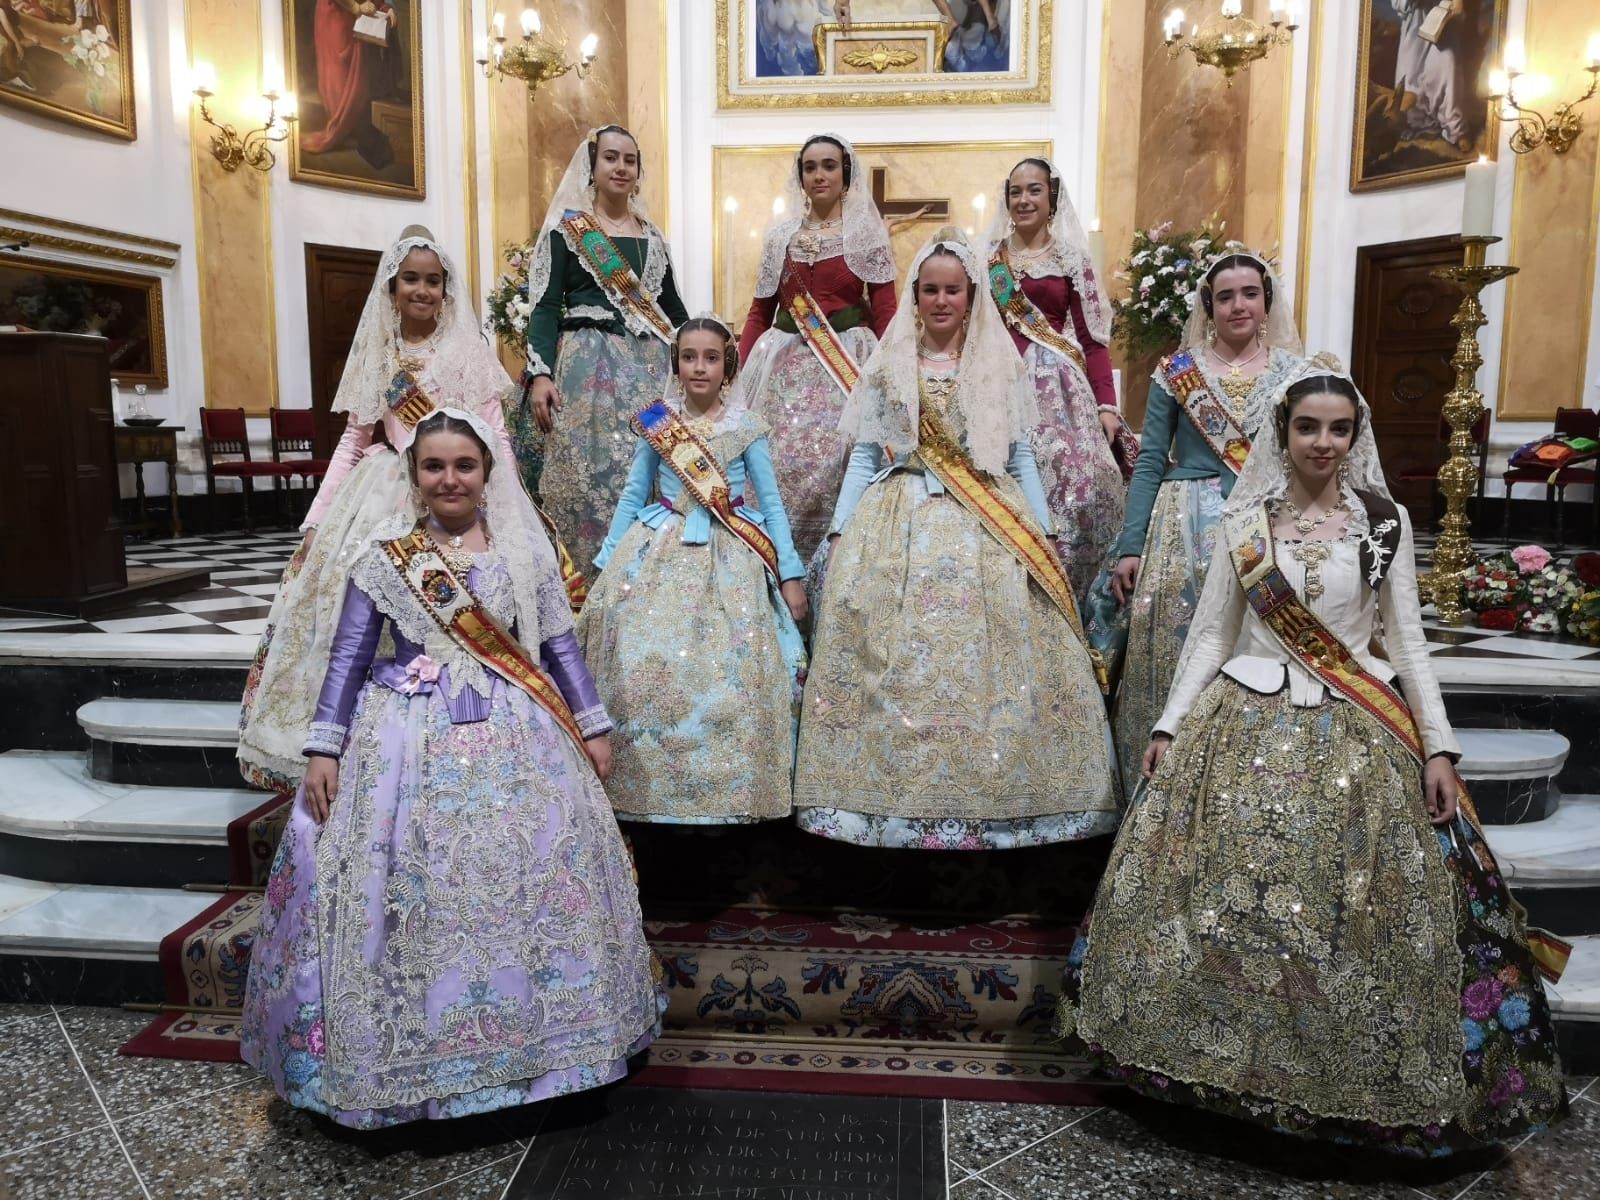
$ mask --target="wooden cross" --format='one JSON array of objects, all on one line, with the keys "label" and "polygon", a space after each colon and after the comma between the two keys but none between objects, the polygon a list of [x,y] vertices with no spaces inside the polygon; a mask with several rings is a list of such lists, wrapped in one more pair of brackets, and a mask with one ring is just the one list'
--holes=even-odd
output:
[{"label": "wooden cross", "polygon": [[937,198],[889,200],[886,196],[887,186],[887,167],[875,166],[871,169],[870,184],[873,201],[886,222],[895,225],[921,220],[948,220],[950,213],[949,199]]}]

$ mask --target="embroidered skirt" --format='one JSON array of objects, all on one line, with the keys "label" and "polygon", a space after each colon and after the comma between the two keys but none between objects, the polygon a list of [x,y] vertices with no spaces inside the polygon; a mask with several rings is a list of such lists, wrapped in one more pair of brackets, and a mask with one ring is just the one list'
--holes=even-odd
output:
[{"label": "embroidered skirt", "polygon": [[614,770],[606,789],[620,819],[689,824],[731,824],[789,816],[794,740],[806,656],[798,630],[758,556],[714,521],[706,545],[684,544],[682,518],[674,513],[654,531],[638,521],[622,538],[578,619],[577,634],[615,729],[611,736]]},{"label": "embroidered skirt", "polygon": [[1085,927],[1070,957],[1062,1008],[1062,1031],[1079,1035],[1110,1074],[1149,1095],[1219,1111],[1289,1132],[1429,1154],[1511,1138],[1564,1115],[1566,1105],[1547,1004],[1513,903],[1475,827],[1463,818],[1438,830],[1426,819],[1420,768],[1371,715],[1342,699],[1297,709],[1284,691],[1262,696],[1220,676],[1202,695],[1150,784],[1131,806]]},{"label": "embroidered skirt", "polygon": [[1050,511],[1057,527],[1055,543],[1077,597],[1085,595],[1108,550],[1122,528],[1127,489],[1101,426],[1094,394],[1076,365],[1030,342],[1023,357],[1036,394],[1041,421],[1031,436]]},{"label": "embroidered skirt", "polygon": [[[1117,825],[1119,807],[1105,709],[1087,653],[1062,615],[1013,556],[952,494],[929,494],[923,474],[901,470],[869,488],[833,550],[805,693],[794,789],[801,827],[817,834],[873,845],[961,849],[1005,848],[1107,833]],[[1020,509],[1026,502],[1008,476],[1001,483]]]},{"label": "embroidered skirt", "polygon": [[298,786],[306,765],[302,753],[330,658],[329,644],[338,625],[350,571],[373,529],[385,519],[408,511],[409,485],[403,460],[395,452],[381,447],[369,451],[346,478],[318,527],[309,552],[302,543],[286,568],[248,675],[242,706],[238,755],[245,778],[257,786],[288,793]]},{"label": "embroidered skirt", "polygon": [[527,696],[496,681],[487,720],[453,725],[441,694],[406,696],[370,682],[357,704],[330,819],[319,830],[298,796],[274,863],[253,951],[241,1027],[241,1051],[287,1101],[358,1129],[478,1113],[594,1087],[623,1077],[627,1059],[654,1039],[661,1009],[628,855],[603,790],[567,735]]},{"label": "embroidered skirt", "polygon": [[[752,349],[749,362],[741,367],[751,391],[750,408],[772,426],[768,439],[797,554],[809,561],[827,534],[851,449],[848,441],[837,429],[845,398],[837,383],[800,336],[773,328],[764,333]],[[860,367],[877,347],[871,328],[856,326],[837,335]]]},{"label": "embroidered skirt", "polygon": [[628,425],[634,413],[660,398],[670,370],[668,347],[657,338],[615,334],[587,327],[562,332],[553,377],[563,405],[546,440],[538,491],[546,511],[581,571],[589,572],[627,478],[637,440]]}]

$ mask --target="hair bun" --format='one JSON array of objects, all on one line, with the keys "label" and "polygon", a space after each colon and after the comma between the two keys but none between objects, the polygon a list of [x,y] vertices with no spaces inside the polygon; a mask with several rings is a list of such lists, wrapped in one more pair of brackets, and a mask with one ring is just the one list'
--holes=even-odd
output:
[{"label": "hair bun", "polygon": [[410,224],[403,229],[400,236],[401,240],[412,238],[420,238],[431,242],[435,241],[434,235],[426,226],[419,224]]},{"label": "hair bun", "polygon": [[959,226],[952,224],[948,224],[941,227],[932,239],[934,243],[957,243],[963,246],[969,245],[965,231]]}]

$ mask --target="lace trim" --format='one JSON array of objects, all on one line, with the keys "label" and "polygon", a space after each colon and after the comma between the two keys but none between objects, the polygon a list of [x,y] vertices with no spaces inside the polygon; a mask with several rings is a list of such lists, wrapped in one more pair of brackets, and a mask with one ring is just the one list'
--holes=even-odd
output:
[{"label": "lace trim", "polygon": [[594,737],[612,731],[615,727],[602,703],[573,713],[575,722],[585,738]]},{"label": "lace trim", "polygon": [[530,345],[526,349],[525,361],[528,372],[532,377],[547,376],[553,379],[554,371]]},{"label": "lace trim", "polygon": [[313,721],[310,725],[303,753],[308,755],[315,753],[323,753],[336,757],[341,756],[348,731],[347,726],[338,723]]},{"label": "lace trim", "polygon": [[577,305],[566,308],[565,317],[576,319],[587,319],[601,321],[612,321],[617,319],[617,313],[607,306],[601,305]]},{"label": "lace trim", "polygon": [[394,624],[406,639],[423,647],[423,653],[448,670],[447,693],[454,700],[466,686],[484,696],[491,695],[492,683],[482,665],[460,646],[423,610],[419,601],[379,548],[375,547],[362,556],[352,574],[352,580]]},{"label": "lace trim", "polygon": [[[654,225],[635,214],[647,237],[644,268],[639,277],[644,292],[652,301],[658,303],[663,282],[670,263],[664,239]],[[597,286],[605,293],[605,282],[593,265],[574,243],[566,224],[559,224],[556,228],[572,253]],[[656,335],[655,326],[635,312],[622,307],[616,315],[608,309],[605,316],[609,319],[620,316],[628,330],[637,335]]]},{"label": "lace trim", "polygon": [[788,257],[794,261],[810,265],[842,256],[844,252],[844,238],[842,232],[819,237],[812,231],[806,231],[803,226],[790,237],[786,250]]}]

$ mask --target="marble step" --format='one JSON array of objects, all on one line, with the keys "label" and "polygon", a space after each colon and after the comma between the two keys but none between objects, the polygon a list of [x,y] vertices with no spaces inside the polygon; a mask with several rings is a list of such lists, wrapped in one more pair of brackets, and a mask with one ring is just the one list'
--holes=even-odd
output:
[{"label": "marble step", "polygon": [[1554,813],[1544,820],[1504,826],[1486,826],[1485,832],[1506,879],[1529,914],[1529,920],[1566,938],[1576,935],[1600,935],[1600,795],[1566,795]]},{"label": "marble step", "polygon": [[218,898],[213,894],[164,889],[54,884],[0,874],[0,999],[9,1002],[48,1002],[102,1004],[162,1000],[162,981],[157,954],[163,936],[196,918]]},{"label": "marble step", "polygon": [[222,881],[229,877],[227,830],[230,823],[270,800],[270,794],[246,789],[144,787],[102,781],[92,777],[87,756],[81,753],[16,751],[0,754],[0,872],[58,883],[108,884],[151,887]]},{"label": "marble step", "polygon": [[1600,935],[1572,937],[1573,951],[1562,978],[1558,983],[1545,985],[1556,1021],[1557,1039],[1564,1065],[1569,1073],[1591,1074],[1600,1071]]},{"label": "marble step", "polygon": [[241,781],[235,756],[240,706],[237,701],[169,700],[115,697],[102,697],[78,708],[77,719],[90,739],[90,770],[95,779],[113,783],[176,787],[233,787]]},{"label": "marble step", "polygon": [[1458,728],[1455,732],[1463,751],[1457,770],[1468,783],[1480,817],[1485,824],[1508,825],[1546,820],[1556,811],[1562,796],[1555,779],[1565,764],[1572,745],[1565,736],[1547,729]]}]

